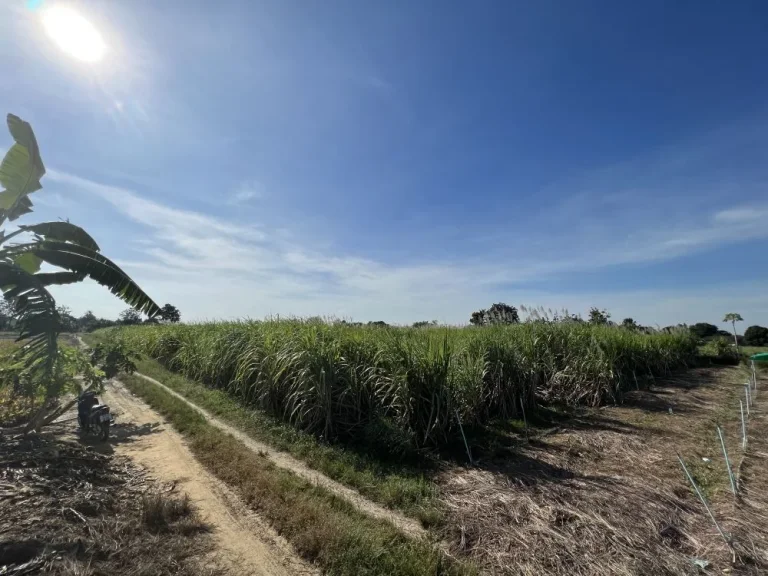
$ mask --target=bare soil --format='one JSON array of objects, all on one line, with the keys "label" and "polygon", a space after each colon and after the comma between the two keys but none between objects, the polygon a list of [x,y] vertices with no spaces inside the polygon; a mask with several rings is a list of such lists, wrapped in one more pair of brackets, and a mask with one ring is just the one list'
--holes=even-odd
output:
[{"label": "bare soil", "polygon": [[[768,424],[764,407],[768,407],[768,383],[764,377],[748,420],[749,440],[746,452],[742,452],[739,401],[747,373],[740,367],[698,369],[646,391],[632,392],[622,406],[582,411],[531,431],[530,443],[523,434],[499,433],[497,450],[480,454],[477,467],[447,471],[441,479],[443,497],[451,511],[447,536],[455,552],[472,558],[488,573],[518,575],[680,575],[708,573],[768,574],[768,482]],[[714,513],[732,544],[732,549],[723,541],[685,478],[676,453],[683,457],[713,508]],[[739,498],[732,495],[715,425],[722,425],[731,462],[738,477]]]},{"label": "bare soil", "polygon": [[180,437],[161,417],[117,383],[110,384],[100,400],[110,405],[117,421],[107,443],[90,436],[81,437],[76,430],[75,411],[70,411],[41,435],[24,437],[16,430],[0,429],[0,574],[20,576],[41,573],[50,574],[158,576],[173,575],[190,576],[203,574],[282,576],[318,574],[317,570],[296,556],[290,545],[249,509],[231,490],[209,474],[196,460]]},{"label": "bare soil", "polygon": [[129,458],[143,467],[160,482],[169,483],[190,496],[200,515],[211,528],[213,543],[212,555],[215,564],[224,568],[227,573],[235,575],[289,576],[314,573],[318,572],[295,555],[289,544],[256,515],[227,487],[207,472],[186,447],[183,439],[154,411],[124,388],[118,381],[110,385],[102,400],[110,405],[118,423],[113,427],[114,439],[110,445],[118,455]]},{"label": "bare soil", "polygon": [[78,575],[185,576],[219,573],[206,559],[212,549],[209,527],[202,521],[183,494],[169,492],[148,479],[141,469],[125,458],[100,454],[89,447],[63,438],[70,435],[61,426],[38,436],[24,436],[4,430],[0,434],[0,574],[20,576],[30,574]]}]

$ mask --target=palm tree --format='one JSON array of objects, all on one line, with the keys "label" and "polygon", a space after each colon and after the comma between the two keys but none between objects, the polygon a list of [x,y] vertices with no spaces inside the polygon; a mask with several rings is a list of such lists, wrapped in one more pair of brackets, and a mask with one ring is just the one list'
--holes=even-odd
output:
[{"label": "palm tree", "polygon": [[729,313],[724,316],[723,322],[731,322],[733,327],[734,339],[737,353],[739,353],[739,347],[736,329],[735,324],[738,321],[743,321],[743,318],[737,313]]},{"label": "palm tree", "polygon": [[[81,228],[66,221],[56,221],[30,225],[21,225],[9,234],[0,227],[0,284],[6,300],[11,304],[19,332],[19,340],[25,341],[21,354],[25,366],[36,373],[47,390],[58,354],[57,338],[62,329],[62,320],[54,299],[48,289],[52,285],[61,285],[79,282],[88,277],[107,287],[111,292],[134,308],[152,317],[160,313],[160,308],[125,272],[103,255],[94,239]],[[0,226],[31,212],[33,206],[29,196],[42,188],[40,181],[46,172],[31,125],[14,115],[8,114],[7,124],[14,141],[0,164]],[[43,262],[60,270],[39,272]],[[20,242],[7,244],[13,238],[17,238]]]}]

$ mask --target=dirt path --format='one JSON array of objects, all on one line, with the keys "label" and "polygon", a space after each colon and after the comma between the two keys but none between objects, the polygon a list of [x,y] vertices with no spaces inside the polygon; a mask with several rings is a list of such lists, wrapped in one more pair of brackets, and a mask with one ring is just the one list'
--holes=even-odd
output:
[{"label": "dirt path", "polygon": [[173,483],[179,491],[188,493],[204,520],[212,526],[217,551],[212,562],[234,575],[285,576],[317,574],[318,572],[295,555],[288,543],[281,538],[265,523],[245,506],[233,492],[203,469],[185,445],[183,439],[152,409],[125,389],[121,383],[115,381],[102,396],[104,402],[110,405],[116,418],[111,445],[116,453],[126,455],[145,468],[159,481]]},{"label": "dirt path", "polygon": [[366,514],[379,519],[383,519],[390,522],[403,532],[412,537],[427,537],[427,532],[418,521],[407,517],[397,512],[383,507],[369,500],[358,492],[331,479],[319,472],[310,468],[302,462],[283,452],[255,440],[241,431],[225,423],[160,382],[146,375],[135,373],[140,377],[160,387],[168,393],[184,402],[205,417],[208,423],[235,437],[250,449],[260,454],[266,454],[275,465],[289,470],[314,484],[319,485],[351,503]]}]

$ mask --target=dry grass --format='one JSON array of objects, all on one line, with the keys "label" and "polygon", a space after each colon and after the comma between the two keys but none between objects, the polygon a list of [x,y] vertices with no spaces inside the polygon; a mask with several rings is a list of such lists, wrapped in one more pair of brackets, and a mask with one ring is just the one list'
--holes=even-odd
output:
[{"label": "dry grass", "polygon": [[10,437],[0,432],[0,518],[0,574],[107,575],[158,576],[206,574],[213,569],[207,554],[211,549],[207,526],[200,521],[186,496],[171,494],[146,479],[142,471],[125,459],[100,454],[77,443],[63,441],[51,433],[38,437]]},{"label": "dry grass", "polygon": [[[730,569],[733,573],[758,574],[768,566],[765,553],[768,535],[765,479],[767,451],[763,439],[768,427],[758,405],[750,423],[750,446],[743,464],[739,442],[738,399],[745,372],[736,367],[699,370],[653,390],[633,393],[625,406],[583,411],[551,430],[534,432],[530,445],[523,442],[505,454],[490,454],[477,468],[448,472],[442,480],[443,496],[450,509],[451,540],[456,550],[470,556],[491,573],[530,575],[594,575],[700,574],[692,559],[704,559],[717,570]],[[724,528],[733,536],[736,557],[719,536],[685,480],[676,457],[677,450],[686,459],[710,500]],[[716,422],[724,426],[732,462],[740,470],[741,498],[736,502],[731,493],[714,426]]]},{"label": "dry grass", "polygon": [[141,518],[144,525],[155,531],[167,531],[172,530],[177,527],[180,521],[187,519],[193,516],[193,509],[188,495],[185,494],[179,497],[172,497],[167,494],[158,492],[143,495],[141,503]]}]

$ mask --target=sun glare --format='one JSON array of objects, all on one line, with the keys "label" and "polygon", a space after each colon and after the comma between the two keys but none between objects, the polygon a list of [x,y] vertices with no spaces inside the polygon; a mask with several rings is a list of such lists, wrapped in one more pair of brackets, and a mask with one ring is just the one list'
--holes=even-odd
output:
[{"label": "sun glare", "polygon": [[45,29],[47,33],[56,44],[67,54],[79,60],[87,62],[95,62],[101,60],[106,51],[106,46],[99,31],[86,19],[73,9],[62,6],[56,6],[45,10],[42,16]]}]

